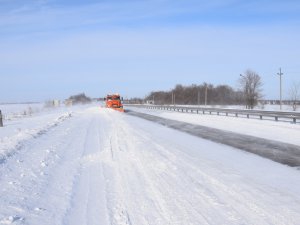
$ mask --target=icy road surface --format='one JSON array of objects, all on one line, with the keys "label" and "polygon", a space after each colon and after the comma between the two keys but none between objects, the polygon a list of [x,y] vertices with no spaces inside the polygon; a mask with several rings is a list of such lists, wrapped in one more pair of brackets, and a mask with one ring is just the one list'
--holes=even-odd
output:
[{"label": "icy road surface", "polygon": [[[202,139],[138,118],[99,107],[94,107],[73,113],[71,117],[56,121],[55,126],[50,126],[18,145],[0,162],[0,224],[57,225],[63,224],[74,225],[109,225],[136,225],[151,224],[155,225],[224,224],[277,224],[286,225],[300,223],[300,171],[236,149]],[[10,141],[8,137],[2,141]]]}]

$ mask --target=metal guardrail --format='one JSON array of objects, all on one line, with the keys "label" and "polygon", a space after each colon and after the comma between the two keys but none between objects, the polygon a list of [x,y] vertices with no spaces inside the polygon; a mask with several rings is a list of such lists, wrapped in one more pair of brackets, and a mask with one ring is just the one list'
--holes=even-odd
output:
[{"label": "metal guardrail", "polygon": [[232,109],[218,108],[196,107],[177,106],[157,105],[135,105],[127,104],[125,105],[132,106],[142,108],[153,109],[173,111],[181,112],[185,113],[206,114],[217,115],[234,116],[236,117],[243,116],[247,118],[251,118],[249,117],[262,119],[269,118],[267,119],[274,118],[276,122],[277,121],[282,120],[282,119],[290,121],[290,120],[294,123],[296,123],[300,121],[300,113],[298,112],[293,112],[271,111],[258,110],[238,109]]}]

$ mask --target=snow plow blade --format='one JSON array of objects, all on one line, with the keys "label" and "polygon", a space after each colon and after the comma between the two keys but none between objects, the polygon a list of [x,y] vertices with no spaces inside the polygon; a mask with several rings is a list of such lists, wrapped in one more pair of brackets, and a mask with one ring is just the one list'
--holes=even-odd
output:
[{"label": "snow plow blade", "polygon": [[113,109],[120,112],[124,112],[126,111],[122,108],[111,108]]}]

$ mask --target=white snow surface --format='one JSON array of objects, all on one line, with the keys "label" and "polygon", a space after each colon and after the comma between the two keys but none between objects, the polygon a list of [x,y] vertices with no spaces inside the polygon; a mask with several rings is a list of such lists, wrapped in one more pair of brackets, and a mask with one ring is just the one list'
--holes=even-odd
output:
[{"label": "white snow surface", "polygon": [[6,120],[10,120],[16,118],[25,117],[34,114],[36,114],[42,111],[46,110],[43,103],[24,103],[22,104],[0,104],[0,109],[3,115]]},{"label": "white snow surface", "polygon": [[[1,130],[0,152],[2,152],[2,159],[0,163],[0,224],[57,225],[111,224],[116,225],[142,225],[151,224],[155,225],[220,224],[275,224],[279,225],[300,224],[300,171],[243,151],[202,139],[138,118],[97,106],[75,108],[53,113],[48,112],[41,115],[6,124]],[[22,131],[29,130],[30,135],[20,139],[15,137],[18,128]]]},{"label": "white snow surface", "polygon": [[291,144],[300,145],[300,123],[295,124],[290,122],[283,121],[267,120],[261,120],[253,118],[248,119],[244,117],[220,116],[216,115],[204,114],[186,113],[170,111],[153,109],[149,109],[134,107],[127,107],[128,109],[161,117],[180,121],[204,126],[211,127],[232,132],[249,135],[253,136],[282,142]]}]

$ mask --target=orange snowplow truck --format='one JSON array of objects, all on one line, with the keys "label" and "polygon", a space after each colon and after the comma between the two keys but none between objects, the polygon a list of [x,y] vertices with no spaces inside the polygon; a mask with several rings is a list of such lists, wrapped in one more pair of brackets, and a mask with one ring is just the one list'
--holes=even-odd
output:
[{"label": "orange snowplow truck", "polygon": [[120,96],[119,94],[110,94],[112,95],[107,95],[107,97],[105,99],[106,103],[106,107],[109,108],[111,108],[118,111],[123,112],[124,112],[122,101],[123,100]]}]

